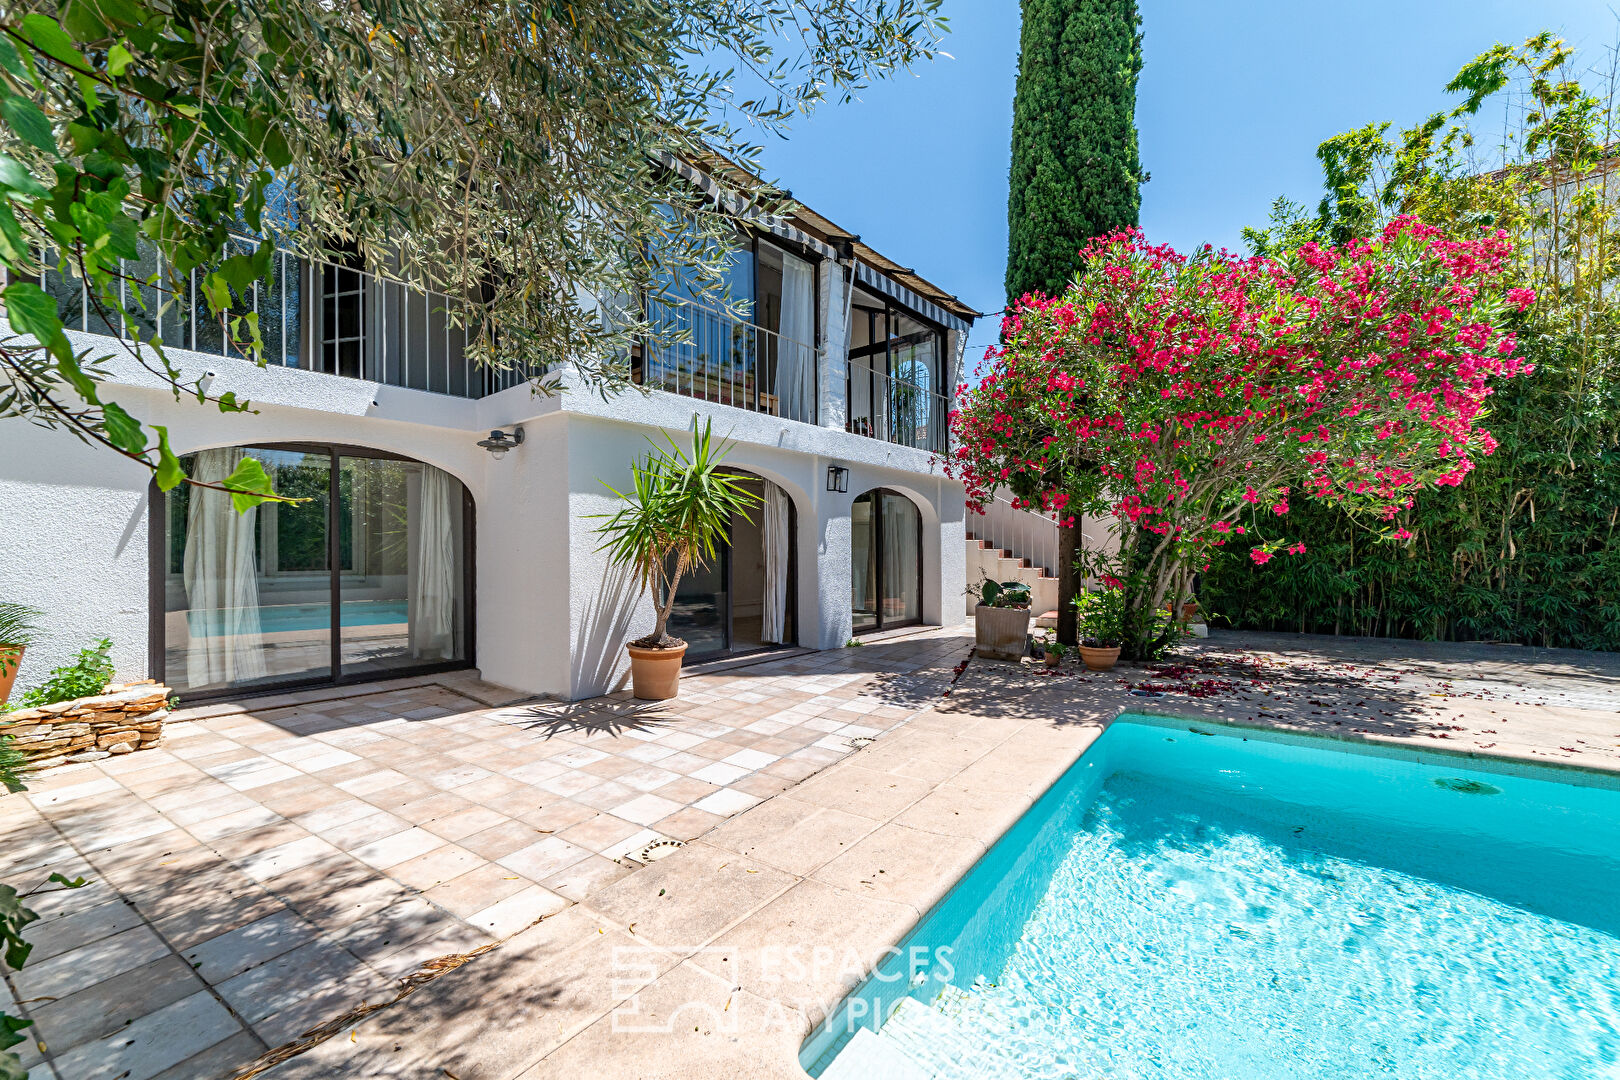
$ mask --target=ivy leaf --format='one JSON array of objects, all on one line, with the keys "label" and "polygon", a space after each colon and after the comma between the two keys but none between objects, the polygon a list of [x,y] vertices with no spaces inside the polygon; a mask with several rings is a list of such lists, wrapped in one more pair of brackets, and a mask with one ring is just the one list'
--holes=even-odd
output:
[{"label": "ivy leaf", "polygon": [[23,236],[20,224],[11,209],[9,202],[0,199],[0,257],[3,257],[7,265],[21,265],[28,260],[29,252],[27,243]]},{"label": "ivy leaf", "polygon": [[0,35],[0,69],[4,70],[20,81],[34,82],[16,49],[7,37]]},{"label": "ivy leaf", "polygon": [[229,286],[219,272],[207,274],[199,284],[199,290],[206,299],[213,314],[217,316],[229,310],[233,302]]},{"label": "ivy leaf", "polygon": [[58,150],[52,127],[42,110],[30,100],[16,95],[11,95],[0,100],[0,116],[20,139],[44,151],[55,154]]},{"label": "ivy leaf", "polygon": [[31,13],[22,20],[22,34],[44,53],[65,64],[82,69],[90,69],[90,65],[74,45],[72,39],[54,19],[39,13]]},{"label": "ivy leaf", "polygon": [[[32,1025],[34,1021],[27,1019],[13,1016],[0,1012],[0,1049],[6,1049],[25,1040],[18,1032]],[[0,1070],[0,1079],[12,1075]],[[18,1075],[26,1078],[26,1071]],[[4,1064],[0,1064],[0,1069],[4,1069]],[[14,1057],[14,1055],[3,1055],[9,1057]]]},{"label": "ivy leaf", "polygon": [[47,195],[48,191],[32,174],[27,168],[8,155],[0,154],[0,186],[30,198],[41,198]]},{"label": "ivy leaf", "polygon": [[231,474],[222,482],[223,486],[230,489],[233,505],[239,513],[259,504],[276,498],[271,481],[260,462],[250,457],[244,457]]},{"label": "ivy leaf", "polygon": [[[52,351],[57,357],[57,367],[63,376],[74,388],[85,401],[92,404],[100,404],[95,384],[83,371],[76,357],[72,353],[69,347],[59,352],[53,347]],[[64,347],[66,342],[63,336]]]},{"label": "ivy leaf", "polygon": [[117,43],[111,47],[108,54],[107,67],[109,74],[115,77],[121,77],[129,64],[133,62],[135,56],[121,43]]},{"label": "ivy leaf", "polygon": [[179,460],[170,447],[167,427],[154,425],[159,440],[158,453],[158,461],[155,468],[154,477],[160,490],[166,492],[177,486],[185,480],[185,475]]},{"label": "ivy leaf", "polygon": [[115,402],[107,402],[103,404],[104,423],[108,437],[114,445],[131,453],[139,454],[145,451],[145,439],[140,422],[132,417]]},{"label": "ivy leaf", "polygon": [[13,328],[33,336],[42,343],[48,344],[52,339],[62,335],[63,324],[58,316],[56,301],[36,284],[26,281],[13,281],[0,295],[4,296],[8,320]]},{"label": "ivy leaf", "polygon": [[268,164],[275,170],[282,170],[291,165],[293,158],[292,152],[285,136],[278,126],[272,125],[268,130],[261,145],[261,149]]}]

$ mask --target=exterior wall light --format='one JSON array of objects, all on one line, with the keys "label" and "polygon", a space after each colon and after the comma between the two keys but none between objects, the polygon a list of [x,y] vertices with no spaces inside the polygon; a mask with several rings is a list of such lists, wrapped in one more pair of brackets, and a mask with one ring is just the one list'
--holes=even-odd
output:
[{"label": "exterior wall light", "polygon": [[515,446],[520,445],[524,440],[524,429],[518,425],[510,433],[497,429],[490,431],[488,438],[479,441],[477,445],[490,451],[493,457],[499,459]]},{"label": "exterior wall light", "polygon": [[847,493],[849,470],[844,467],[836,465],[829,465],[827,473],[827,484],[826,489],[830,492]]}]

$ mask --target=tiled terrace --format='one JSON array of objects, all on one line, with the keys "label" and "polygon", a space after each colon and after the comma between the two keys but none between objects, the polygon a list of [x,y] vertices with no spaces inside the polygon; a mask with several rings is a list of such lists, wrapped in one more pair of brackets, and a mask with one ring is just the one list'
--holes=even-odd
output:
[{"label": "tiled terrace", "polygon": [[776,660],[724,673],[688,677],[676,702],[649,706],[621,694],[574,704],[512,701],[512,693],[461,674],[334,692],[308,692],[174,714],[160,749],[47,771],[22,795],[0,800],[0,879],[30,889],[54,871],[91,880],[83,889],[42,894],[30,901],[43,918],[29,933],[35,952],[10,986],[35,1024],[25,1058],[35,1080],[168,1079],[224,1077],[316,1024],[366,1002],[386,1001],[426,960],[478,949],[582,900],[637,867],[631,855],[658,838],[690,840],[851,753],[856,739],[876,737],[935,700],[968,650],[961,636],[923,634],[899,641]]},{"label": "tiled terrace", "polygon": [[[227,1077],[265,1052],[360,1004],[393,1000],[400,980],[431,960],[507,938],[501,946],[269,1070],[273,1080],[328,1078],[802,1077],[793,1059],[799,1040],[860,971],[795,975],[760,959],[769,948],[829,945],[869,961],[893,943],[1120,711],[1152,711],[1620,773],[1620,659],[1602,654],[1229,634],[1190,646],[1177,666],[1096,675],[976,661],[943,699],[971,636],[947,631],[686,679],[672,707],[641,708],[619,696],[575,705],[506,703],[497,689],[464,677],[377,687],[346,699],[279,698],[177,724],[163,749],[47,773],[28,795],[0,799],[0,880],[31,884],[53,869],[93,879],[84,890],[40,896],[35,957],[11,982],[49,1051],[30,1050],[35,1079]],[[625,856],[653,834],[699,840],[645,870]],[[628,984],[617,962],[628,948],[646,967]]]}]

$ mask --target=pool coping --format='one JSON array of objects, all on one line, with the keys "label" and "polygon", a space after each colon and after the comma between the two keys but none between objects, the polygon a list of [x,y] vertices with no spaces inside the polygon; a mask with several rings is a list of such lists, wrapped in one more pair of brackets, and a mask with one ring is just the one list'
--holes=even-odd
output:
[{"label": "pool coping", "polygon": [[[1472,767],[1570,774],[1620,787],[1620,770],[1424,743],[1411,737],[1302,730],[1285,722],[1235,722],[1209,714],[1219,701],[1180,709],[1147,702],[1116,686],[1089,684],[1083,696],[1030,691],[1024,716],[999,715],[993,695],[958,694],[800,784],[721,825],[684,848],[515,937],[502,949],[500,966],[473,964],[426,987],[418,995],[265,1074],[278,1080],[343,1074],[390,1077],[454,1074],[460,1080],[539,1080],[544,1077],[758,1078],[762,1080],[805,1080],[799,1050],[814,1030],[940,902],[1116,719],[1128,714],[1182,724],[1220,726],[1292,740],[1331,739],[1382,757],[1467,759]],[[538,969],[563,979],[568,1000],[524,1008]],[[783,963],[831,947],[835,964]]]}]

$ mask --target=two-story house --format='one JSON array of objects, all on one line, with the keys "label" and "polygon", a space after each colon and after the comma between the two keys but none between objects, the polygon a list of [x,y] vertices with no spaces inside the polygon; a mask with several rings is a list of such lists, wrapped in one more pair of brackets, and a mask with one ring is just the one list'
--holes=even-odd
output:
[{"label": "two-story house", "polygon": [[[613,689],[626,674],[623,643],[651,629],[651,600],[604,561],[593,516],[611,511],[637,457],[664,431],[681,440],[706,422],[735,444],[727,460],[763,500],[752,520],[735,519],[722,557],[682,581],[670,630],[690,641],[687,663],[790,646],[833,649],[860,635],[904,626],[962,622],[965,579],[963,488],[941,474],[949,405],[974,312],[960,301],[815,212],[774,219],[739,216],[730,292],[751,302],[747,316],[686,300],[657,304],[651,316],[686,331],[684,344],[634,351],[635,389],[606,399],[572,382],[557,396],[536,395],[522,375],[479,368],[463,357],[463,331],[444,316],[451,299],[413,291],[355,266],[312,264],[279,254],[273,282],[252,295],[270,362],[262,368],[236,355],[195,303],[171,307],[160,331],[181,370],[254,402],[254,414],[226,414],[173,395],[132,360],[115,361],[108,395],[147,421],[165,425],[193,475],[221,480],[248,451],[268,467],[279,491],[306,500],[234,514],[225,498],[183,487],[162,495],[139,465],[17,419],[0,426],[0,599],[43,608],[46,632],[25,660],[19,685],[28,685],[96,637],[111,636],[119,677],[156,676],[186,698],[476,666],[490,682],[573,699]],[[109,351],[77,280],[48,272],[42,284],[58,297],[76,347]]]}]

